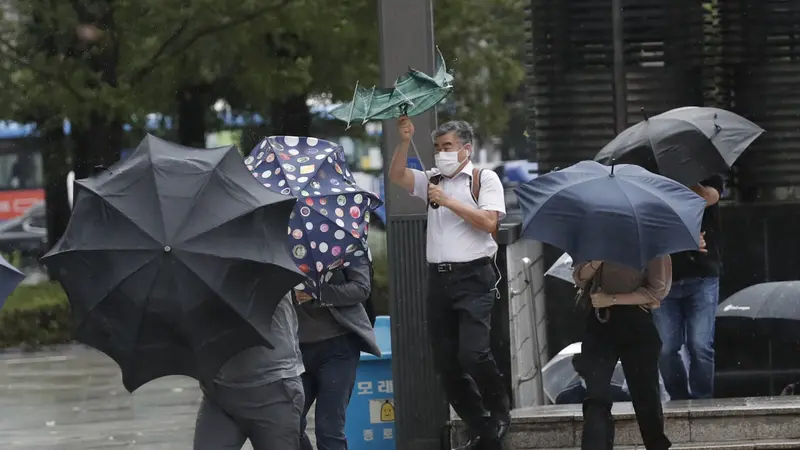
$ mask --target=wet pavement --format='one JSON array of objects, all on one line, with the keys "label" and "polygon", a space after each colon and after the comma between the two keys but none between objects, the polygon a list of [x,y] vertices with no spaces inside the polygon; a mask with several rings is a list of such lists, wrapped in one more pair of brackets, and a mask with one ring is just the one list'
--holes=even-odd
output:
[{"label": "wet pavement", "polygon": [[[196,381],[185,377],[166,377],[147,384],[131,395],[122,386],[119,370],[115,363],[103,354],[82,346],[74,345],[37,353],[24,353],[12,352],[0,355],[0,450],[77,450],[126,448],[148,450],[191,449],[195,417],[201,394]],[[252,450],[248,442],[243,449]]]}]

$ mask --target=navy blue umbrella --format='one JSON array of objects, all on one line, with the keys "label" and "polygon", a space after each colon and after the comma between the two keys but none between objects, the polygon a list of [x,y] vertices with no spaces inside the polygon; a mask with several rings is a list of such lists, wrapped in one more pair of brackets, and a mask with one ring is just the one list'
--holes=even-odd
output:
[{"label": "navy blue umbrella", "polygon": [[524,214],[523,236],[553,245],[566,251],[576,263],[592,260],[610,261],[643,270],[649,260],[662,255],[699,248],[701,225],[705,202],[701,197],[677,182],[633,165],[605,166],[593,161],[582,161],[568,168],[537,177],[515,190]]},{"label": "navy blue umbrella", "polygon": [[270,136],[259,143],[245,160],[247,167],[265,188],[286,195],[293,195],[299,198],[288,224],[288,245],[297,266],[309,278],[302,287],[314,298],[320,299],[320,284],[329,280],[333,270],[353,264],[366,263],[369,253],[367,237],[370,214],[383,203],[376,195],[357,186],[352,174],[347,167],[343,148],[336,143],[312,137]]},{"label": "navy blue umbrella", "polygon": [[8,297],[24,279],[25,275],[1,256],[0,257],[0,308],[3,306]]}]

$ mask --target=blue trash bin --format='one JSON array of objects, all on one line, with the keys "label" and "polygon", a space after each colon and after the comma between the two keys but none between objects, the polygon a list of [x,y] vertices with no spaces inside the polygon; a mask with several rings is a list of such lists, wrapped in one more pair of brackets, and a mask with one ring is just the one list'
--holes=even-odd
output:
[{"label": "blue trash bin", "polygon": [[348,448],[352,450],[395,450],[395,414],[393,394],[393,384],[391,362],[392,357],[391,348],[390,319],[387,315],[376,317],[375,330],[378,345],[382,353],[381,359],[362,351],[350,403],[347,410],[346,426],[345,430],[348,442]]}]

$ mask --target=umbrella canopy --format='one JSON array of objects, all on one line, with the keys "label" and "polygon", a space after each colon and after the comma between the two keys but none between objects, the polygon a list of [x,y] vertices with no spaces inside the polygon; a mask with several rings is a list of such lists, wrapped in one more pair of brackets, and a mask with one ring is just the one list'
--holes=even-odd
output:
[{"label": "umbrella canopy", "polygon": [[643,270],[649,260],[662,255],[699,248],[701,221],[706,202],[683,185],[634,165],[620,165],[609,167],[590,161],[583,161],[565,169],[542,175],[515,189],[523,211],[523,236],[559,247],[568,253],[576,263],[592,260],[610,261]]},{"label": "umbrella canopy", "polygon": [[[552,403],[556,403],[556,400],[565,392],[581,384],[581,378],[576,371],[572,363],[573,357],[581,352],[581,342],[577,342],[569,345],[563,349],[546,364],[542,369],[542,374],[543,390]],[[625,379],[621,364],[618,360],[612,376],[611,385],[621,390],[625,384]]]},{"label": "umbrella canopy", "polygon": [[730,296],[718,306],[716,316],[724,321],[739,320],[758,323],[759,328],[771,334],[782,334],[791,339],[800,337],[799,323],[800,319],[800,281],[787,281],[783,282],[770,282],[758,284],[748,287]]},{"label": "umbrella canopy", "polygon": [[594,160],[607,164],[617,163],[636,164],[686,185],[691,186],[714,175],[726,172],[748,146],[765,131],[749,120],[729,111],[707,107],[684,107],[671,110],[643,121],[623,131],[597,154]]},{"label": "umbrella canopy", "polygon": [[0,257],[0,307],[1,309],[8,297],[25,278],[25,275],[1,256]]},{"label": "umbrella canopy", "polygon": [[288,246],[299,269],[309,277],[304,284],[310,294],[320,300],[320,284],[330,279],[333,270],[343,266],[364,263],[364,259],[369,253],[367,238],[370,216],[373,211],[383,203],[377,196],[357,186],[352,174],[347,167],[343,148],[336,143],[311,137],[271,136],[261,141],[244,161],[259,182],[268,190],[298,197],[298,201],[290,217],[288,231]]},{"label": "umbrella canopy", "polygon": [[342,105],[330,112],[334,117],[347,123],[348,129],[353,121],[365,123],[370,120],[384,120],[400,117],[404,115],[413,116],[423,113],[443,100],[453,89],[453,76],[447,72],[444,59],[437,47],[437,56],[435,73],[431,76],[417,70],[411,69],[405,74],[398,78],[392,88],[363,88],[356,85],[352,101]]},{"label": "umbrella canopy", "polygon": [[569,254],[564,253],[556,261],[546,272],[545,274],[568,282],[574,285],[573,270],[573,261]]},{"label": "umbrella canopy", "polygon": [[185,375],[209,381],[229,358],[248,347],[269,344],[265,338],[278,302],[292,287],[303,280],[285,247],[285,226],[297,200],[265,190],[250,174],[234,146],[202,150],[184,147],[147,135],[131,157],[88,179],[75,181],[75,206],[64,236],[42,260],[69,295],[78,340],[107,354],[121,366],[124,386],[131,392],[149,381],[167,375]]}]

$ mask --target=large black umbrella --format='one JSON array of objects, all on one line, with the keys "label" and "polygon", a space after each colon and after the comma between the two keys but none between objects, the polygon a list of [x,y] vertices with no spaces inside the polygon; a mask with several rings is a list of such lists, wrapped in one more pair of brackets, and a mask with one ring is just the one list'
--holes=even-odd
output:
[{"label": "large black umbrella", "polygon": [[671,110],[645,120],[625,130],[609,143],[596,155],[595,160],[605,164],[620,163],[635,164],[675,180],[689,187],[714,175],[726,172],[748,146],[764,132],[759,126],[733,112],[709,107],[684,107]]},{"label": "large black umbrella", "polygon": [[747,325],[751,325],[751,330],[764,337],[767,343],[767,363],[770,370],[770,393],[775,393],[773,365],[773,341],[793,342],[800,339],[800,281],[787,281],[761,283],[746,288],[730,296],[718,306],[716,314],[719,325],[728,329],[741,329]]},{"label": "large black umbrella", "polygon": [[265,338],[276,306],[285,293],[304,279],[294,264],[285,245],[287,222],[296,200],[264,189],[243,164],[242,158],[234,146],[211,149],[186,148],[148,135],[130,158],[91,178],[76,181],[74,210],[64,236],[42,260],[65,289],[70,301],[78,340],[107,354],[121,366],[124,386],[131,392],[149,381],[167,375],[186,375],[202,380],[211,379],[226,360],[247,347],[268,344]]},{"label": "large black umbrella", "polygon": [[752,322],[761,330],[774,335],[778,334],[793,340],[800,338],[800,281],[787,281],[783,282],[770,282],[757,284],[746,288],[730,296],[718,306],[716,316],[727,321],[738,320]]}]

